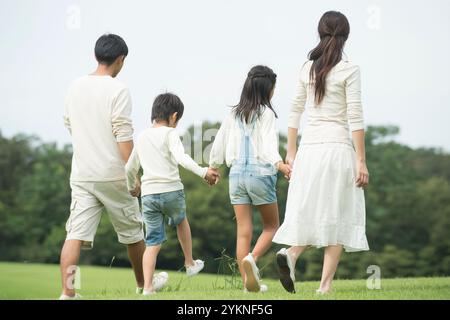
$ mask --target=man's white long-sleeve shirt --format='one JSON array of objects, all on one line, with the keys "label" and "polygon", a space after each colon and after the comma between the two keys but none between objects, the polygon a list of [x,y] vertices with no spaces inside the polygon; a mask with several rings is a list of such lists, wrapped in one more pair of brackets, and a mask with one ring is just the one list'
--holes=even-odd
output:
[{"label": "man's white long-sleeve shirt", "polygon": [[73,154],[71,176],[71,181],[88,181],[92,182],[125,180],[124,162],[121,156],[117,142],[133,141],[133,131],[132,122],[130,118],[132,109],[131,97],[125,84],[110,76],[87,75],[74,80],[68,90],[65,101],[64,122],[72,136]]}]

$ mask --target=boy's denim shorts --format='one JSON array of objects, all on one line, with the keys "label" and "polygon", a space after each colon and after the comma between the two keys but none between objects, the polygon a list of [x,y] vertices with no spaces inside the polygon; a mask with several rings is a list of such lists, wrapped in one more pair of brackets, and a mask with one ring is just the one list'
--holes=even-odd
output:
[{"label": "boy's denim shorts", "polygon": [[277,174],[270,174],[265,172],[261,172],[260,168],[254,166],[236,167],[231,167],[229,178],[229,190],[230,200],[232,205],[245,204],[261,205],[275,203],[277,202],[276,189]]},{"label": "boy's denim shorts", "polygon": [[146,231],[145,241],[147,246],[154,246],[163,243],[166,239],[164,221],[165,217],[166,217],[170,226],[177,226],[186,218],[186,208],[184,190],[178,190],[176,191],[146,195],[142,197],[143,220],[145,221]]}]

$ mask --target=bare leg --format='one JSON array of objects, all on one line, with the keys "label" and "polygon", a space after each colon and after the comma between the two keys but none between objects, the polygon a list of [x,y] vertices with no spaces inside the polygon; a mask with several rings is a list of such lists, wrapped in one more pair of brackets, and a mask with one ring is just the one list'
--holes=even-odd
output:
[{"label": "bare leg", "polygon": [[279,220],[278,207],[277,203],[273,203],[257,206],[257,207],[260,212],[262,219],[263,226],[263,230],[256,243],[253,249],[252,254],[256,262],[257,259],[265,254],[272,244],[272,240],[279,226]]},{"label": "bare leg", "polygon": [[296,262],[301,254],[309,247],[307,246],[293,246],[288,249],[288,253],[294,266],[295,266]]},{"label": "bare leg", "polygon": [[161,246],[162,245],[158,245],[154,246],[148,246],[145,250],[142,261],[144,277],[144,290],[149,291],[153,291],[153,276],[155,271],[157,256],[160,250]]},{"label": "bare leg", "polygon": [[142,265],[143,256],[145,249],[145,244],[143,240],[140,241],[136,243],[127,245],[128,255],[133,268],[137,285],[137,287],[143,287],[144,283],[144,279]]},{"label": "bare leg", "polygon": [[235,216],[236,218],[237,230],[236,253],[237,261],[242,280],[245,284],[245,273],[244,269],[242,265],[242,259],[249,254],[252,237],[253,228],[251,206],[247,204],[242,205],[234,205]]},{"label": "bare leg", "polygon": [[81,245],[82,241],[78,240],[66,240],[61,251],[60,261],[60,265],[62,281],[62,294],[70,296],[75,296],[75,289],[72,284],[72,279],[74,279],[76,268],[78,264],[80,253]]},{"label": "bare leg", "polygon": [[329,246],[325,248],[324,257],[322,276],[319,290],[324,293],[330,292],[331,288],[331,284],[335,274],[339,261],[342,251],[342,245],[336,246]]},{"label": "bare leg", "polygon": [[194,264],[192,253],[192,240],[190,226],[188,221],[186,217],[178,226],[177,224],[177,234],[179,242],[182,248],[183,253],[185,258],[185,266],[193,266]]}]

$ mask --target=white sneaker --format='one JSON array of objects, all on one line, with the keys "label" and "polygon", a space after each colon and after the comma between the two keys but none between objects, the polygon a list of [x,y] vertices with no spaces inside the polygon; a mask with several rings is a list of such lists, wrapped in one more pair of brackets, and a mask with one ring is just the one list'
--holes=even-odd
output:
[{"label": "white sneaker", "polygon": [[259,292],[260,290],[260,280],[259,271],[257,267],[253,257],[251,253],[249,253],[242,261],[242,263],[246,277],[245,286],[246,289],[251,292]]},{"label": "white sneaker", "polygon": [[280,281],[283,286],[285,290],[291,293],[295,293],[295,285],[294,287],[295,279],[295,267],[290,257],[286,248],[282,248],[277,252],[276,256],[276,260],[278,268],[279,273]]},{"label": "white sneaker", "polygon": [[154,275],[152,283],[153,287],[153,291],[158,291],[162,289],[166,284],[169,278],[169,276],[167,272],[161,272],[155,275]]},{"label": "white sneaker", "polygon": [[331,290],[327,291],[322,291],[321,289],[317,289],[316,291],[316,295],[327,295],[331,293]]},{"label": "white sneaker", "polygon": [[204,267],[204,261],[198,259],[194,261],[194,265],[192,266],[187,266],[186,269],[186,273],[188,277],[193,276],[199,273]]},{"label": "white sneaker", "polygon": [[76,293],[75,294],[74,296],[71,296],[63,294],[59,297],[59,300],[78,300],[82,299],[82,296],[80,294]]},{"label": "white sneaker", "polygon": [[155,290],[143,290],[142,295],[145,296],[149,296],[157,293],[156,292]]},{"label": "white sneaker", "polygon": [[141,287],[136,287],[136,294],[141,295],[139,294],[143,294],[143,288]]},{"label": "white sneaker", "polygon": [[[260,291],[258,292],[263,293],[268,291],[268,286],[264,284],[260,284]],[[248,293],[249,292],[244,286],[244,293]]]}]

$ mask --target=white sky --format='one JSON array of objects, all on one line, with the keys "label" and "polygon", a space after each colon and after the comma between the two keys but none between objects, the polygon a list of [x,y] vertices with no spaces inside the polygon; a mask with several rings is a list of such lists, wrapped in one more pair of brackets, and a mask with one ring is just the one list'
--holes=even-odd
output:
[{"label": "white sky", "polygon": [[171,1],[52,0],[0,0],[0,94],[0,129],[4,135],[10,136],[20,132],[37,135],[45,141],[71,142],[62,122],[63,100],[68,85],[74,78],[91,72],[95,67],[93,49],[96,39],[105,32],[117,33],[125,39],[130,50],[124,69],[119,76],[130,88],[134,104],[133,116],[136,132],[143,130],[149,123],[151,103],[156,95],[167,90],[179,94],[186,107],[180,129],[203,120],[221,120],[228,110],[227,106],[237,103],[246,73],[254,64],[267,64],[278,74],[274,104],[279,116],[280,131],[285,132],[291,101],[294,95],[299,69],[305,60],[308,52],[317,42],[317,23],[322,13],[328,10],[338,10],[347,15],[351,25],[351,33],[346,49],[349,60],[362,66],[363,96],[366,124],[394,124],[402,127],[399,140],[413,146],[435,146],[450,150],[450,13],[450,0],[411,1],[403,0],[323,0],[319,1],[207,0]]}]

